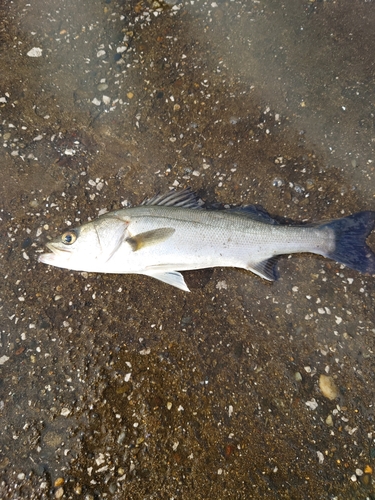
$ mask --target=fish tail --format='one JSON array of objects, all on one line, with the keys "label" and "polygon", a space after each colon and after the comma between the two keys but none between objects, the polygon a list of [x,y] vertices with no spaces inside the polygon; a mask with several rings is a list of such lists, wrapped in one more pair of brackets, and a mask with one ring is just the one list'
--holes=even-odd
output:
[{"label": "fish tail", "polygon": [[334,231],[335,237],[335,247],[333,251],[325,254],[325,256],[345,265],[353,269],[363,273],[375,275],[375,254],[366,243],[367,237],[375,227],[375,211],[363,211],[343,218],[324,223],[319,226],[321,229],[328,228]]}]

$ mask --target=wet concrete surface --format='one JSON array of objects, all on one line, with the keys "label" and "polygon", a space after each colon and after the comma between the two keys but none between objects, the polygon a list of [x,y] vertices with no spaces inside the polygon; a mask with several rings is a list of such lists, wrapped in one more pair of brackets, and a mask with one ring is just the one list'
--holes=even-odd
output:
[{"label": "wet concrete surface", "polygon": [[[297,221],[317,221],[374,207],[374,4],[370,1],[208,1],[198,0],[166,4],[145,2],[2,1],[0,19],[1,246],[0,457],[0,498],[227,499],[375,499],[373,476],[375,457],[374,414],[375,280],[320,257],[305,255],[280,258],[278,282],[270,284],[246,271],[221,268],[184,273],[192,292],[188,294],[146,277],[127,275],[97,275],[50,268],[36,261],[48,238],[98,215],[100,210],[135,205],[155,193],[189,185],[210,203],[261,203],[271,214]],[[374,249],[374,234],[368,240]]]}]

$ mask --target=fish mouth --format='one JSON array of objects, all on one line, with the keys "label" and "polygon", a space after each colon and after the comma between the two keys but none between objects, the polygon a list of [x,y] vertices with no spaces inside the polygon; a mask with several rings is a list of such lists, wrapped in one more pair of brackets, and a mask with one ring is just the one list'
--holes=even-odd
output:
[{"label": "fish mouth", "polygon": [[66,258],[66,254],[70,253],[69,250],[65,250],[57,247],[51,242],[47,243],[46,242],[46,247],[53,253],[44,253],[39,256],[38,261],[47,264],[53,265],[57,265],[56,263],[58,260],[61,261],[61,257]]}]

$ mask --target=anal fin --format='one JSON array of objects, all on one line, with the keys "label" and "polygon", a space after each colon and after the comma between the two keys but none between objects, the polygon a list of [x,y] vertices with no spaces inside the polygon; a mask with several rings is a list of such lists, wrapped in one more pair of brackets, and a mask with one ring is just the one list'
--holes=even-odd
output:
[{"label": "anal fin", "polygon": [[253,272],[266,280],[273,281],[277,280],[278,276],[277,270],[276,266],[278,258],[279,257],[275,256],[263,261],[256,263],[252,263],[248,264],[247,269]]}]

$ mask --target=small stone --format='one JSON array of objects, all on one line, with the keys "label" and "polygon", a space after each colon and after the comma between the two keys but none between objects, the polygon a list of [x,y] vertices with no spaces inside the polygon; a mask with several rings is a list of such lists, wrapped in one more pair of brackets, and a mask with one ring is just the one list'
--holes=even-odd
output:
[{"label": "small stone", "polygon": [[92,101],[93,104],[97,106],[99,106],[101,103],[101,101],[95,97]]},{"label": "small stone", "polygon": [[80,484],[76,484],[74,488],[74,493],[78,495],[80,495],[82,492],[82,486]]},{"label": "small stone", "polygon": [[98,91],[103,91],[107,89],[108,88],[108,84],[106,83],[100,83],[97,87]]},{"label": "small stone", "polygon": [[135,96],[134,95],[133,92],[128,92],[127,95],[128,98],[131,99]]},{"label": "small stone", "polygon": [[318,404],[315,399],[316,398],[312,398],[312,400],[310,401],[305,402],[306,406],[308,406],[311,410],[315,410],[318,406]]},{"label": "small stone", "polygon": [[109,96],[103,95],[102,98],[103,102],[105,105],[109,105],[111,102],[111,98]]},{"label": "small stone", "polygon": [[337,387],[332,377],[322,374],[321,373],[319,380],[319,387],[324,397],[329,398],[327,399],[333,400],[337,398],[339,394],[338,388]]},{"label": "small stone", "polygon": [[[119,435],[117,439],[117,443],[121,445],[124,441],[126,437],[126,432],[124,429]],[[122,475],[121,473],[120,475]]]},{"label": "small stone", "polygon": [[56,479],[54,483],[54,487],[59,487],[63,485],[64,483],[64,478],[60,477]]},{"label": "small stone", "polygon": [[333,425],[333,419],[331,414],[329,414],[326,419],[325,421],[327,425],[327,426],[332,427]]},{"label": "small stone", "polygon": [[62,498],[62,497],[64,494],[64,489],[61,487],[57,489],[55,493],[55,498],[58,499]]},{"label": "small stone", "polygon": [[38,47],[34,47],[27,52],[27,56],[32,57],[41,57],[42,55],[42,49]]}]

